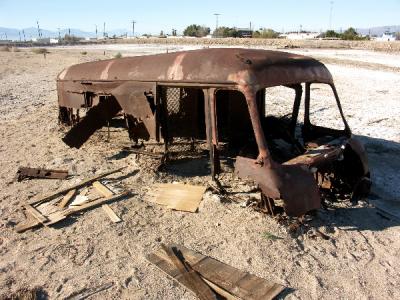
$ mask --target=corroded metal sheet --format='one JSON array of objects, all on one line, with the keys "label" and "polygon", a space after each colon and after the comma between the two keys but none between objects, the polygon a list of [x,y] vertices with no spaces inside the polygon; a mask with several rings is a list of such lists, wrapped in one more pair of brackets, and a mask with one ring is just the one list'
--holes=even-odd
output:
[{"label": "corroded metal sheet", "polygon": [[142,81],[175,82],[210,83],[229,83],[239,85],[247,85],[263,87],[302,82],[316,82],[329,83],[333,82],[331,74],[323,64],[313,58],[284,52],[254,49],[228,48],[229,49],[205,49],[144,56],[129,57],[117,59],[92,62],[74,65],[66,69],[58,75],[58,81],[79,80],[91,80],[116,81],[121,80]]}]

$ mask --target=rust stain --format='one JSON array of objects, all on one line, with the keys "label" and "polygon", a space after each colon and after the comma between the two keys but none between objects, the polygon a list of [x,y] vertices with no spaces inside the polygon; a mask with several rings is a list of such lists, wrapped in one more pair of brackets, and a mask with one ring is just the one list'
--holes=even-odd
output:
[{"label": "rust stain", "polygon": [[183,78],[183,71],[182,62],[186,54],[184,52],[176,57],[171,67],[168,69],[167,74],[167,78],[171,80],[182,80]]},{"label": "rust stain", "polygon": [[107,65],[103,71],[101,72],[100,79],[103,80],[107,80],[108,78],[108,73],[110,68],[114,63],[116,61],[112,60],[107,64]]}]

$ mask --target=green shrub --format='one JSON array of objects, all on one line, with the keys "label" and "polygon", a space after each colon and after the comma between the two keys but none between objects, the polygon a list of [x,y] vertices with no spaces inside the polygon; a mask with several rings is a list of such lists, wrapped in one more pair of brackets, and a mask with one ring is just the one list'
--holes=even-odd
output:
[{"label": "green shrub", "polygon": [[114,58],[122,58],[122,55],[119,51],[118,53],[114,55]]},{"label": "green shrub", "polygon": [[191,24],[193,25],[189,25],[184,31],[183,34],[186,36],[199,37],[203,37],[209,34],[210,32],[210,28],[205,26],[195,25],[197,24]]},{"label": "green shrub", "polygon": [[87,55],[87,51],[82,51],[81,54],[83,55]]},{"label": "green shrub", "polygon": [[253,37],[255,38],[259,38],[272,39],[277,38],[279,37],[279,33],[271,29],[260,29],[262,30],[253,32]]}]

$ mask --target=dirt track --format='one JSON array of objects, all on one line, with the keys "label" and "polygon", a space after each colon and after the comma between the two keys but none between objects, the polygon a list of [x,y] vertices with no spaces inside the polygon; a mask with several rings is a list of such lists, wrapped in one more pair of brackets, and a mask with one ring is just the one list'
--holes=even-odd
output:
[{"label": "dirt track", "polygon": [[[400,260],[400,222],[381,217],[377,210],[366,203],[353,206],[348,202],[339,203],[319,212],[307,228],[291,235],[286,226],[278,224],[276,220],[234,203],[221,203],[220,198],[207,192],[197,214],[174,212],[143,200],[152,182],[181,181],[204,184],[205,176],[200,172],[185,178],[185,166],[172,166],[168,172],[158,173],[151,170],[152,160],[121,155],[121,145],[129,143],[127,134],[118,130],[111,133],[112,141],[107,143],[105,129],[97,133],[79,150],[68,148],[61,140],[63,133],[57,125],[57,100],[54,77],[65,67],[80,62],[111,57],[117,52],[116,48],[107,48],[106,55],[99,49],[88,50],[87,56],[74,49],[52,49],[46,59],[27,50],[20,52],[0,52],[0,188],[0,290],[3,296],[24,287],[41,286],[52,299],[62,299],[87,289],[113,282],[111,287],[93,296],[92,299],[196,299],[193,295],[172,281],[144,259],[145,255],[163,243],[179,243],[241,269],[289,287],[280,297],[290,299],[375,299],[400,298]],[[389,59],[384,53],[378,61],[337,58],[333,51],[314,55],[326,62],[335,80],[344,110],[354,134],[361,136],[368,150],[374,184],[396,198],[400,196],[398,173],[400,148],[400,74],[397,66],[389,62],[398,59],[398,54]],[[19,234],[15,232],[15,224],[25,219],[21,206],[27,199],[41,193],[47,193],[72,184],[84,178],[120,166],[128,166],[122,173],[113,175],[116,184],[133,192],[133,197],[111,204],[124,221],[114,225],[100,209],[95,209],[52,228],[44,228]],[[66,169],[77,176],[67,181],[41,180],[14,182],[15,173],[19,165]],[[162,47],[127,48],[120,50],[124,56],[166,50]],[[315,235],[316,227],[331,238],[326,240]],[[282,238],[274,241],[263,236],[266,231]],[[313,56],[312,51],[295,50]],[[387,60],[386,67],[381,69],[382,59]],[[199,170],[195,162],[189,169]]]}]

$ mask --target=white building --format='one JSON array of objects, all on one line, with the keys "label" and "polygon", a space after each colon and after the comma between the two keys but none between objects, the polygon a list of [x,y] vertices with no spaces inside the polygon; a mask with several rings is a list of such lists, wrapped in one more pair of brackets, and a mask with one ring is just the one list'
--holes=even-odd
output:
[{"label": "white building", "polygon": [[291,33],[281,34],[280,37],[285,38],[291,40],[300,40],[315,39],[321,34],[317,32],[304,32],[298,33],[294,32],[296,33]]},{"label": "white building", "polygon": [[396,39],[395,35],[394,34],[394,33],[385,32],[381,37],[376,38],[377,41],[395,41]]}]

